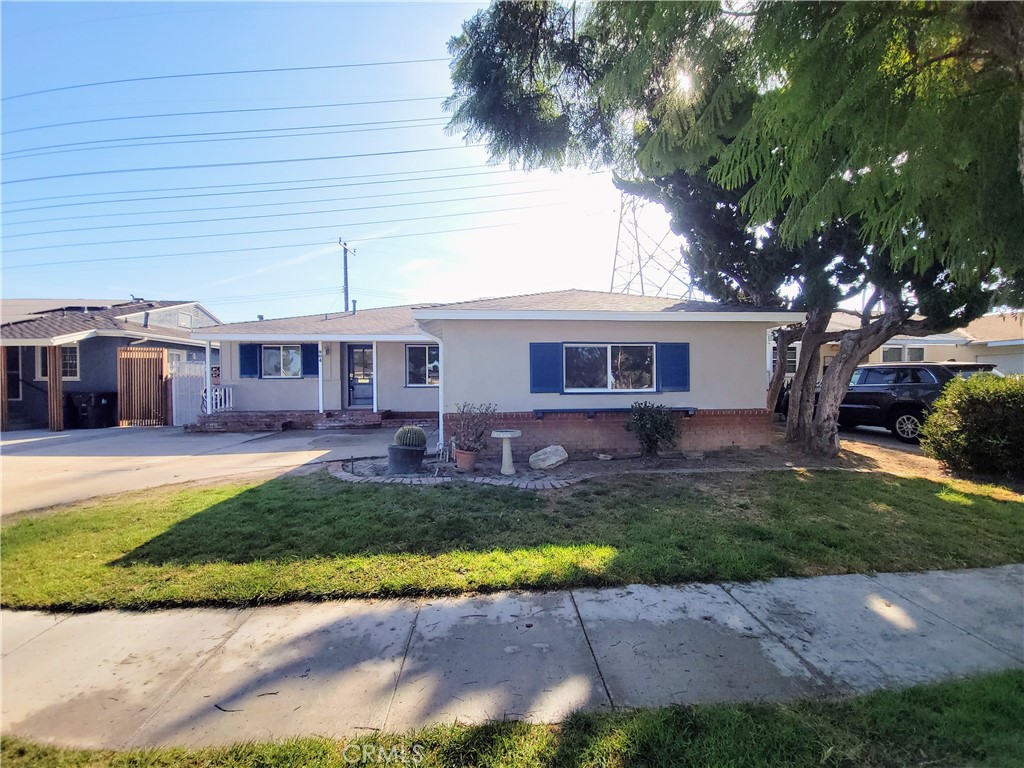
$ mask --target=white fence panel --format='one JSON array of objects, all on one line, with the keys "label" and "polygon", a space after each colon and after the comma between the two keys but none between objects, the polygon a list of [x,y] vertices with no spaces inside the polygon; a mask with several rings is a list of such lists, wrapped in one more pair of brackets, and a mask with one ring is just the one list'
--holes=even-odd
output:
[{"label": "white fence panel", "polygon": [[172,420],[173,426],[181,426],[196,423],[202,410],[202,396],[205,383],[205,363],[190,361],[173,361],[168,364],[171,382],[173,411]]}]

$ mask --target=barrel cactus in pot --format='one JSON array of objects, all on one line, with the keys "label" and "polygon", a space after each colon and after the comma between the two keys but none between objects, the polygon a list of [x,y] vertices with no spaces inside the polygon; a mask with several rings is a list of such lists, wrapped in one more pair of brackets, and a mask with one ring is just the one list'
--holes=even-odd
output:
[{"label": "barrel cactus in pot", "polygon": [[414,474],[419,471],[426,448],[426,433],[419,426],[403,426],[395,434],[392,444],[388,446],[388,474]]}]

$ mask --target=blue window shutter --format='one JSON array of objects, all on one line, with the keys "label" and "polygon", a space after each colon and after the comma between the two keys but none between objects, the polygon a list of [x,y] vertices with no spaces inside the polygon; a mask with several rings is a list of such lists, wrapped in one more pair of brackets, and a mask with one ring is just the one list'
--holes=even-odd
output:
[{"label": "blue window shutter", "polygon": [[690,388],[690,360],[688,343],[658,343],[657,350],[658,390],[668,392],[677,391],[688,392]]},{"label": "blue window shutter", "polygon": [[563,377],[562,343],[530,343],[530,392],[535,393],[562,393]]},{"label": "blue window shutter", "polygon": [[260,355],[261,345],[257,344],[244,343],[239,345],[239,374],[241,378],[258,378],[260,374],[259,368],[260,364]]},{"label": "blue window shutter", "polygon": [[318,377],[318,345],[315,343],[311,344],[301,344],[302,374],[303,377]]}]

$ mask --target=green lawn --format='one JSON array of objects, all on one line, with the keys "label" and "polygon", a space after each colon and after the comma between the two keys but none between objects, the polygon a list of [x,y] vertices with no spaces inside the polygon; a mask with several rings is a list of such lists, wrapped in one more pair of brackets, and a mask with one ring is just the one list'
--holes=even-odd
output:
[{"label": "green lawn", "polygon": [[1017,671],[895,692],[883,692],[845,701],[763,705],[726,705],[682,707],[603,714],[577,714],[558,727],[509,722],[473,727],[440,727],[407,736],[374,735],[347,742],[313,738],[221,748],[139,750],[125,753],[69,750],[36,745],[6,736],[0,744],[0,760],[6,768],[49,766],[56,768],[97,768],[102,765],[129,768],[181,767],[186,768],[289,766],[308,768],[342,768],[347,765],[418,765],[424,768],[521,768],[546,766],[570,768],[757,768],[854,768],[901,768],[905,766],[986,766],[992,768],[1024,766],[1024,672]]},{"label": "green lawn", "polygon": [[832,471],[792,473],[714,474],[698,476],[636,475],[594,480],[543,496],[517,490],[459,485],[437,488],[345,484],[324,473],[246,485],[161,489],[103,499],[6,525],[2,531],[3,606],[76,609],[216,604],[241,605],[301,599],[449,593],[476,590],[757,579],[788,575],[969,567],[1024,561],[1024,505],[1020,497],[997,487]]}]

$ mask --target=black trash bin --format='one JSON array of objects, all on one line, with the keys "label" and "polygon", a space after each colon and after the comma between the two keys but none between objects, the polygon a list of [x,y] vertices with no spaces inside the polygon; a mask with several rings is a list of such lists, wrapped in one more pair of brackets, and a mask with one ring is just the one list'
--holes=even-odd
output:
[{"label": "black trash bin", "polygon": [[90,408],[91,419],[96,427],[110,427],[117,426],[117,392],[101,392],[95,394],[92,402]]},{"label": "black trash bin", "polygon": [[79,427],[79,407],[74,398],[74,394],[66,394],[64,398],[63,416],[64,426],[65,429],[75,429]]},{"label": "black trash bin", "polygon": [[115,426],[116,414],[116,393],[73,393],[69,396],[73,404],[77,423],[78,428],[93,429]]}]

